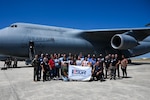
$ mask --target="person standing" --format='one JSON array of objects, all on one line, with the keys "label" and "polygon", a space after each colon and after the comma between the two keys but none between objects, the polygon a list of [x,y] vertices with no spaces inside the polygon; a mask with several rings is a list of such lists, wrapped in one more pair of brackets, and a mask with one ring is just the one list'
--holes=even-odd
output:
[{"label": "person standing", "polygon": [[56,70],[55,65],[54,56],[52,54],[51,57],[48,63],[50,70],[50,77],[54,79],[55,81],[56,77]]},{"label": "person standing", "polygon": [[59,59],[57,54],[54,55],[54,59],[56,70],[56,77],[59,78],[60,78],[60,74],[59,74],[61,70],[60,71],[61,65],[61,61]]},{"label": "person standing", "polygon": [[91,55],[89,54],[88,53],[87,58],[88,62],[92,61],[91,60]]},{"label": "person standing", "polygon": [[109,56],[106,56],[104,61],[105,69],[105,79],[107,79],[108,72],[110,67],[111,59],[109,59]]},{"label": "person standing", "polygon": [[85,66],[87,67],[89,62],[87,59],[87,58],[86,56],[82,62],[82,66],[86,67]]},{"label": "person standing", "polygon": [[110,80],[113,79],[115,80],[116,78],[116,66],[118,62],[117,59],[116,59],[114,54],[112,54],[111,58],[110,71]]},{"label": "person standing", "polygon": [[48,58],[46,57],[44,57],[43,60],[43,62],[41,62],[41,65],[43,73],[43,82],[47,81],[46,80],[46,74],[49,68],[48,62]]},{"label": "person standing", "polygon": [[[38,55],[35,55],[34,59],[32,60],[32,64],[34,67],[34,78],[33,79],[34,81],[39,81],[39,76],[38,78],[39,73],[38,72],[38,68],[39,64]],[[36,79],[37,77],[37,80]]]},{"label": "person standing", "polygon": [[118,58],[118,54],[115,54],[115,58],[117,62],[116,65],[116,69],[118,77],[119,79],[120,77],[120,73],[119,69],[120,59]]},{"label": "person standing", "polygon": [[124,79],[126,75],[127,78],[127,68],[128,60],[123,56],[125,55],[122,55],[121,66],[122,71],[123,75],[123,77]]},{"label": "person standing", "polygon": [[76,59],[76,64],[77,66],[81,66],[82,64],[82,62],[80,57],[79,55],[77,61]]},{"label": "person standing", "polygon": [[96,58],[94,54],[93,55],[90,61],[90,62],[92,65],[92,70],[93,68],[93,67],[96,63]]},{"label": "person standing", "polygon": [[13,67],[16,68],[17,66],[17,58],[14,58],[14,62]]},{"label": "person standing", "polygon": [[69,81],[68,75],[68,71],[69,61],[68,63],[67,59],[66,56],[63,57],[63,61],[61,61],[62,74],[62,77],[63,81]]},{"label": "person standing", "polygon": [[39,79],[41,79],[41,73],[42,69],[40,64],[43,62],[44,54],[41,54],[39,58],[39,66],[38,67]]}]

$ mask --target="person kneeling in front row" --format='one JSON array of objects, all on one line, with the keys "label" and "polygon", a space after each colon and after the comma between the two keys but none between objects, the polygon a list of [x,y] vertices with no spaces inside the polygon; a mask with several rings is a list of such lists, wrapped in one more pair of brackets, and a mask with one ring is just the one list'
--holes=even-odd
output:
[{"label": "person kneeling in front row", "polygon": [[100,67],[100,64],[98,60],[94,66],[93,65],[92,76],[94,81],[96,77],[96,81],[97,80],[103,81],[103,76],[102,78],[103,74],[103,70],[102,72],[103,69],[101,65]]}]

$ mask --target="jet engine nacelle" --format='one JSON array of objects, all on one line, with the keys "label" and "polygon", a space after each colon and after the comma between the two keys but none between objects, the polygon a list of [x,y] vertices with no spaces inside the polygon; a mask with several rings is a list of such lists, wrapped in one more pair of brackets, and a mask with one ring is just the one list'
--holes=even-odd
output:
[{"label": "jet engine nacelle", "polygon": [[129,35],[121,34],[117,34],[113,36],[111,40],[111,46],[115,49],[129,49],[134,47],[138,45],[138,44],[137,40],[133,37]]}]

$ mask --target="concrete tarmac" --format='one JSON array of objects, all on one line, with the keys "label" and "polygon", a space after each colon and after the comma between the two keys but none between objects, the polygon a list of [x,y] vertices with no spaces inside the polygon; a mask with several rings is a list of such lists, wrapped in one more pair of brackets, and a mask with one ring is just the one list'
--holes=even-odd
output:
[{"label": "concrete tarmac", "polygon": [[[0,99],[3,100],[150,100],[150,63],[145,63],[139,64],[141,63],[135,63],[135,65],[128,65],[128,78],[123,78],[115,80],[110,80],[108,79],[104,82],[97,81],[87,82],[82,82],[76,81],[64,82],[60,80],[55,80],[43,82],[43,81],[38,82],[34,82],[33,79],[33,68],[31,67],[27,67],[24,62],[18,62],[18,66],[20,66],[20,68],[10,68],[6,70],[0,70]],[[5,62],[0,62],[0,67],[3,67],[4,63]],[[120,73],[122,77],[122,73],[120,69]]]}]

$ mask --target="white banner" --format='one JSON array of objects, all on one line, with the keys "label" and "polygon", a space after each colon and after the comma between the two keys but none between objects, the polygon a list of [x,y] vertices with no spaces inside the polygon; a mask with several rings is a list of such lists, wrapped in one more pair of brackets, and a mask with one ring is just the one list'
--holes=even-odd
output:
[{"label": "white banner", "polygon": [[86,81],[90,80],[91,76],[91,72],[92,68],[90,67],[86,67],[80,66],[70,65],[69,68],[69,79],[71,80],[75,80]]}]

